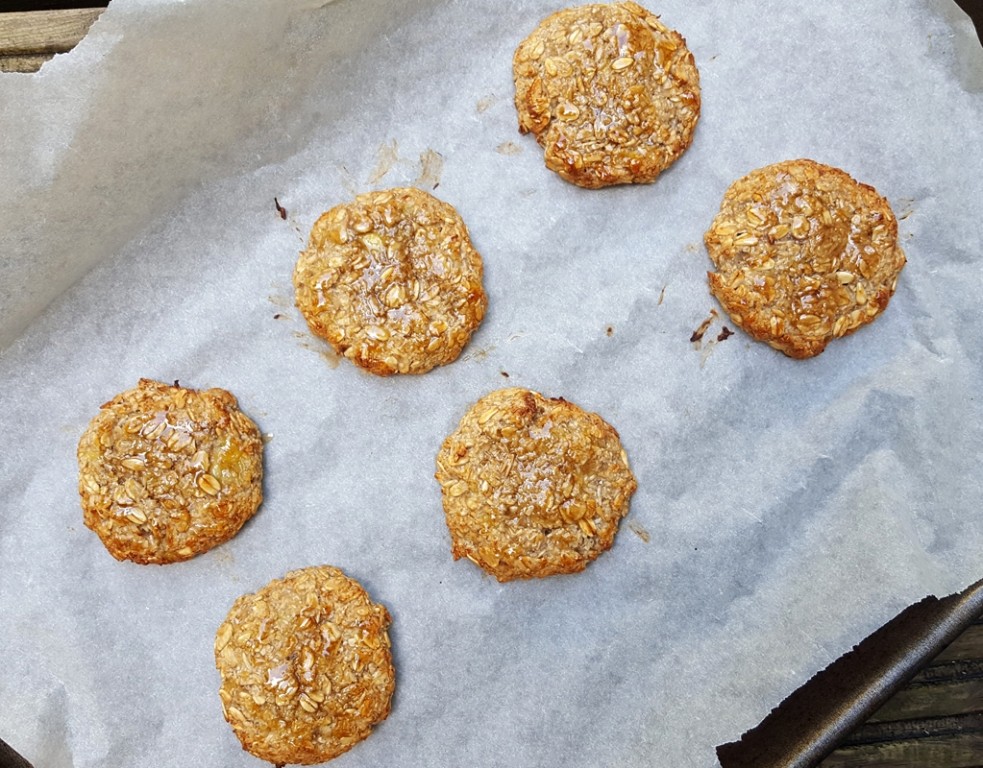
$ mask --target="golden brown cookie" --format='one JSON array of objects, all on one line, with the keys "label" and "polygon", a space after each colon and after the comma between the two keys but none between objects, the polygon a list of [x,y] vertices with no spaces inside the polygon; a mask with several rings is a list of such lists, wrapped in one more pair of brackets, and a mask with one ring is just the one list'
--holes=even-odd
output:
[{"label": "golden brown cookie", "polygon": [[887,201],[870,186],[859,183],[843,171],[805,159],[777,163],[754,171],[728,188],[720,210],[704,237],[708,252],[718,271],[709,273],[710,288],[734,322],[752,336],[797,359],[820,354],[832,338],[841,337],[872,321],[887,306],[906,258],[898,243],[898,223]]},{"label": "golden brown cookie", "polygon": [[362,586],[335,567],[319,566],[294,571],[253,593],[238,597],[215,637],[215,659],[221,678],[220,695],[223,713],[247,752],[278,765],[320,763],[344,753],[369,735],[373,726],[388,717],[395,681],[387,629],[392,621],[385,607],[372,602]]},{"label": "golden brown cookie", "polygon": [[701,102],[698,71],[683,36],[663,25],[657,16],[632,1],[612,4],[594,4],[562,10],[544,19],[534,32],[516,48],[513,64],[520,133],[532,132],[545,151],[545,165],[568,181],[588,189],[617,184],[651,182],[689,147],[699,116]]},{"label": "golden brown cookie", "polygon": [[637,485],[616,431],[599,417],[560,398],[548,399],[537,393],[516,387],[491,392],[473,405],[463,417],[456,431],[445,439],[438,455],[436,478],[440,482],[447,525],[451,533],[453,558],[467,557],[501,581],[578,572],[611,545]]},{"label": "golden brown cookie", "polygon": [[321,216],[313,227],[307,249],[301,253],[294,272],[296,302],[313,332],[328,341],[336,352],[375,374],[422,373],[456,359],[485,314],[487,299],[482,286],[482,260],[471,244],[468,230],[453,207],[415,188],[399,188],[357,196],[353,202],[337,206]]},{"label": "golden brown cookie", "polygon": [[256,425],[239,410],[235,397],[221,388],[199,391],[143,379],[136,388],[123,392],[104,405],[83,434],[78,445],[79,485],[85,524],[99,535],[109,552],[118,560],[164,564],[188,559],[230,539],[256,511],[262,500],[262,438]]}]

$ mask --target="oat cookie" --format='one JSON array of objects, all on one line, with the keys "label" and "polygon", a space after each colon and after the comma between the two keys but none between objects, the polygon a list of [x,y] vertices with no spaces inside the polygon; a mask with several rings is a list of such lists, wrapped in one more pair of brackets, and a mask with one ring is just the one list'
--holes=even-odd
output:
[{"label": "oat cookie", "polygon": [[599,417],[560,398],[549,399],[523,388],[498,389],[482,398],[467,411],[456,431],[446,438],[438,454],[436,476],[442,488],[443,503],[455,560],[465,556],[502,581],[578,572],[612,545],[621,518],[626,514],[637,485],[616,431]]},{"label": "oat cookie", "polygon": [[387,628],[392,621],[385,607],[372,602],[360,584],[332,566],[318,566],[294,571],[255,592],[238,598],[218,630],[214,646],[216,663],[221,677],[220,697],[224,714],[245,749],[255,756],[279,765],[321,763],[346,752],[369,735],[373,726],[388,717],[395,680]]},{"label": "oat cookie", "polygon": [[734,322],[752,336],[797,359],[820,354],[832,338],[841,337],[872,321],[887,306],[906,258],[898,243],[898,223],[887,201],[870,186],[859,183],[843,171],[805,159],[777,163],[754,171],[728,188],[720,210],[704,237],[708,252],[718,271],[708,274],[710,288]]},{"label": "oat cookie", "polygon": [[235,396],[220,388],[200,391],[143,379],[136,388],[123,392],[104,405],[83,434],[78,445],[79,485],[85,524],[97,533],[110,553],[119,560],[164,564],[188,559],[230,539],[256,511],[262,500],[262,438],[256,425],[239,410]]},{"label": "oat cookie", "polygon": [[545,151],[546,166],[568,181],[588,189],[617,184],[651,182],[689,147],[699,115],[701,101],[698,70],[682,35],[664,26],[657,16],[632,1],[612,4],[594,4],[562,10],[544,19],[534,32],[519,45],[513,59],[516,104],[520,133],[532,132]]},{"label": "oat cookie", "polygon": [[453,207],[416,188],[398,188],[360,195],[351,203],[340,205],[323,214],[313,226],[308,247],[300,256],[294,272],[297,305],[314,333],[330,342],[335,351],[375,374],[422,373],[456,359],[485,314],[487,299],[482,286],[482,260],[472,245],[467,228]]}]

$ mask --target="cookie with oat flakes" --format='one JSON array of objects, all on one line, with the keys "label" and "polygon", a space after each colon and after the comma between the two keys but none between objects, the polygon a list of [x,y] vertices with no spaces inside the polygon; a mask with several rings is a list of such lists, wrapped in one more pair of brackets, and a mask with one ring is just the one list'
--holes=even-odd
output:
[{"label": "cookie with oat flakes", "polygon": [[456,360],[484,316],[488,301],[482,285],[483,261],[472,245],[467,228],[453,206],[415,188],[397,188],[361,195],[324,213],[314,224],[307,249],[301,254],[294,271],[296,302],[312,331],[329,342],[336,352],[375,374],[422,373]]},{"label": "cookie with oat flakes", "polygon": [[725,194],[721,208],[705,235],[706,248],[718,271],[708,273],[710,288],[734,322],[750,335],[796,359],[819,355],[831,340],[848,334],[873,321],[887,306],[907,258],[898,243],[898,224],[888,202],[868,185],[858,182],[843,171],[805,158],[777,163],[754,171],[734,183]]},{"label": "cookie with oat flakes", "polygon": [[96,532],[109,552],[118,560],[162,564],[186,560],[229,540],[256,511],[262,500],[262,438],[257,426],[239,409],[235,396],[222,389],[196,390],[143,379],[136,388],[123,392],[104,404],[83,434],[78,445],[79,487],[86,526]]},{"label": "cookie with oat flakes", "polygon": [[255,592],[238,598],[217,631],[214,647],[216,664],[221,676],[220,696],[224,715],[245,749],[255,756],[279,765],[320,763],[338,756],[369,736],[372,727],[388,717],[395,685],[395,675],[387,630],[391,620],[386,608],[373,602],[360,584],[335,567],[319,566],[294,571]]},{"label": "cookie with oat flakes", "polygon": [[495,391],[478,400],[465,414],[455,432],[445,439],[437,457],[437,472],[455,560],[465,556],[501,581],[579,572],[610,547],[637,485],[616,431],[600,417],[560,398],[547,399],[538,393],[517,387]]},{"label": "cookie with oat flakes", "polygon": [[544,19],[532,34],[518,46],[513,59],[516,104],[520,133],[532,132],[545,151],[545,165],[570,182],[589,189],[618,184],[651,182],[690,146],[700,113],[701,97],[698,69],[682,35],[664,25],[659,18],[633,1],[609,4],[595,4],[561,10]]}]

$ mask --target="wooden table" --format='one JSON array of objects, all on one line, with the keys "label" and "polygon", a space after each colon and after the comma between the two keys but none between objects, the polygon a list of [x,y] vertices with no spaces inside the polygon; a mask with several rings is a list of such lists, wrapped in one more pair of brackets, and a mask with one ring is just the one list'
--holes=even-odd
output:
[{"label": "wooden table", "polygon": [[0,72],[36,72],[43,63],[58,53],[70,51],[82,38],[96,18],[103,12],[104,8],[84,8],[78,9],[0,13]]},{"label": "wooden table", "polygon": [[[983,621],[982,617],[927,666],[821,764],[823,768],[983,768]],[[32,72],[57,53],[70,51],[84,35],[103,9],[88,8],[0,14],[0,71]],[[977,8],[972,0],[963,0],[964,6],[981,29],[983,8]]]}]

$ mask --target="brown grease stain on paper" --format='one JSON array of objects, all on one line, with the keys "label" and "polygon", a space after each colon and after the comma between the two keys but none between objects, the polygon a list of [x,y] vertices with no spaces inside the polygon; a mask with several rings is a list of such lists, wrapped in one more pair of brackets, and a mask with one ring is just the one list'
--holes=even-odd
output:
[{"label": "brown grease stain on paper", "polygon": [[522,153],[522,147],[511,141],[506,141],[496,146],[496,151],[500,154],[508,156],[514,156]]},{"label": "brown grease stain on paper", "polygon": [[497,345],[490,345],[483,348],[478,348],[460,358],[461,362],[473,361],[477,362],[487,359],[491,352],[495,351]]},{"label": "brown grease stain on paper", "polygon": [[338,170],[342,185],[350,197],[355,197],[358,193],[358,185],[354,176],[345,165],[339,165]]},{"label": "brown grease stain on paper", "polygon": [[711,309],[710,314],[691,335],[690,340],[696,350],[702,350],[700,364],[700,368],[703,368],[717,344],[725,339],[734,333],[725,327],[716,338],[711,338],[704,340],[705,335],[715,321],[719,319],[719,314],[715,309]]},{"label": "brown grease stain on paper", "polygon": [[704,336],[714,321],[719,316],[715,309],[710,309],[710,316],[705,319],[692,334],[690,338],[690,342],[696,344],[698,349]]},{"label": "brown grease stain on paper", "polygon": [[[404,160],[399,157],[399,147],[396,139],[392,139],[389,143],[384,143],[378,148],[375,165],[367,180],[368,185],[374,185],[381,181],[398,164],[417,168],[417,175],[412,184],[416,187],[433,190],[439,186],[444,165],[444,159],[442,155],[432,148],[428,148],[420,154],[419,159],[416,163]],[[354,181],[346,168],[342,165],[343,181]],[[354,197],[358,192],[345,183],[346,188]]]},{"label": "brown grease stain on paper", "polygon": [[368,180],[368,184],[374,184],[381,180],[392,168],[398,160],[398,145],[395,138],[389,143],[383,143],[377,151],[376,164]]},{"label": "brown grease stain on paper", "polygon": [[427,187],[431,189],[436,189],[440,182],[443,169],[444,160],[442,155],[432,149],[427,148],[420,156],[420,173],[413,185],[423,188]]},{"label": "brown grease stain on paper", "polygon": [[638,522],[633,520],[628,523],[628,528],[645,543],[650,543],[651,540],[651,536],[647,529]]},{"label": "brown grease stain on paper", "polygon": [[299,346],[303,349],[318,353],[320,357],[327,362],[330,368],[334,369],[338,367],[342,358],[335,353],[332,348],[310,334],[299,331],[293,331],[293,335],[299,342]]}]

